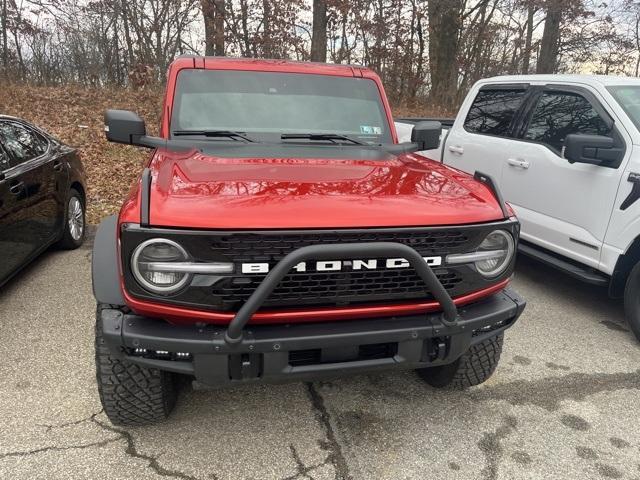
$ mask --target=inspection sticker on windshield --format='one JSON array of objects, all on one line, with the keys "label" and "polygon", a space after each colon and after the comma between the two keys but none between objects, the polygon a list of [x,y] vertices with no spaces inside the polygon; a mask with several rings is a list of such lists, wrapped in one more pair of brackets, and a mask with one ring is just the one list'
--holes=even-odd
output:
[{"label": "inspection sticker on windshield", "polygon": [[383,132],[381,127],[369,126],[365,126],[361,125],[360,128],[362,134],[370,134],[379,135]]}]

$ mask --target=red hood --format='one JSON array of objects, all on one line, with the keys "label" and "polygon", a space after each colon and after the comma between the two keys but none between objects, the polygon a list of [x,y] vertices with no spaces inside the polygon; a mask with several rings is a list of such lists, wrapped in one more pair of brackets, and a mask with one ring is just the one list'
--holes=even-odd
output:
[{"label": "red hood", "polygon": [[[407,154],[382,160],[260,158],[224,158],[191,152],[183,155],[157,153],[149,164],[153,178],[150,201],[150,225],[211,229],[254,229],[422,226],[477,223],[503,219],[500,207],[489,189],[467,174],[415,154]],[[137,222],[139,198],[136,193],[124,204],[122,221]]]}]

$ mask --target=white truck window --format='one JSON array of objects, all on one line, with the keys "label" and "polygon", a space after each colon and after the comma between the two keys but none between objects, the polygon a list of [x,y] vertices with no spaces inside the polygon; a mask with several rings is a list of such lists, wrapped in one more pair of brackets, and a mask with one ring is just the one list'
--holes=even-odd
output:
[{"label": "white truck window", "polygon": [[628,86],[616,86],[606,87],[622,107],[638,130],[640,130],[640,87],[636,85],[632,85]]},{"label": "white truck window", "polygon": [[502,136],[510,136],[511,125],[515,114],[521,105],[525,95],[526,89],[492,89],[481,89],[475,99],[469,111],[464,124],[464,128],[469,132],[474,133]]},{"label": "white truck window", "polygon": [[523,138],[542,143],[560,152],[567,135],[574,133],[598,135],[610,135],[610,128],[593,107],[588,100],[578,94],[570,92],[545,92],[540,96]]}]

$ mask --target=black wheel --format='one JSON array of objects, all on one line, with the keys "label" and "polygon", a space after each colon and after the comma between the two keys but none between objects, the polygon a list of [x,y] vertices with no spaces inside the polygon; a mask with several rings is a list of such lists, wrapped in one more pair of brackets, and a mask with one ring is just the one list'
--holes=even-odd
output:
[{"label": "black wheel", "polygon": [[70,189],[69,195],[65,209],[65,215],[63,229],[63,235],[58,244],[59,248],[71,250],[80,247],[84,241],[85,235],[86,214],[85,209],[86,204],[82,195],[76,189]]},{"label": "black wheel", "polygon": [[485,340],[473,346],[457,360],[451,364],[417,370],[418,374],[430,385],[437,388],[446,388],[460,390],[484,383],[493,373],[498,364],[501,355],[504,335],[502,333],[496,336]]},{"label": "black wheel", "polygon": [[624,296],[624,302],[626,318],[627,322],[637,339],[640,340],[640,261],[632,270],[627,280]]},{"label": "black wheel", "polygon": [[[133,426],[152,424],[166,419],[174,408],[177,397],[177,384],[174,374],[156,369],[142,367],[112,356],[106,345],[102,335],[101,324],[97,320],[95,332],[95,351],[97,383],[100,399],[105,412],[109,419],[114,425]],[[97,305],[98,319],[101,309],[109,306]]]}]

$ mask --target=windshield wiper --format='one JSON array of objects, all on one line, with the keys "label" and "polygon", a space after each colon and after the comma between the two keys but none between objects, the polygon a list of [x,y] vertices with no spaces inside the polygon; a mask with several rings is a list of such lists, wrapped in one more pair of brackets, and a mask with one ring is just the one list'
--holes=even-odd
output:
[{"label": "windshield wiper", "polygon": [[190,135],[199,136],[203,136],[211,138],[220,137],[225,137],[235,139],[241,139],[247,142],[256,142],[252,139],[239,132],[224,130],[180,130],[172,132],[174,136],[186,136]]},{"label": "windshield wiper", "polygon": [[320,133],[292,133],[290,134],[282,134],[280,138],[284,140],[289,139],[306,139],[314,141],[316,140],[321,141],[325,140],[332,141],[335,143],[339,143],[338,140],[346,141],[352,144],[357,145],[365,145],[364,143],[345,135],[330,133],[326,134]]}]

